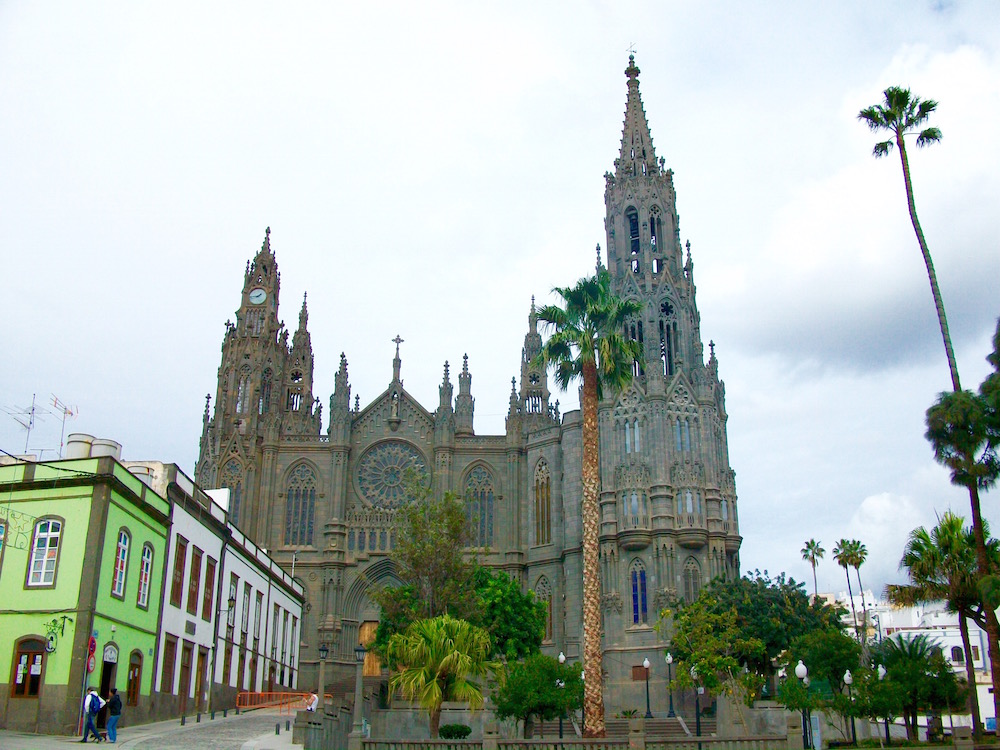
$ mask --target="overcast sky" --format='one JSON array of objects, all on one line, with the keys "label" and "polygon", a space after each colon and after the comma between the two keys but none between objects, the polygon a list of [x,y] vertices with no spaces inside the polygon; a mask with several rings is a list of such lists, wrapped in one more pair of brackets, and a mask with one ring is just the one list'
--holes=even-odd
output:
[{"label": "overcast sky", "polygon": [[[308,292],[316,388],[326,413],[340,352],[346,352],[353,390],[365,405],[389,384],[394,336],[401,335],[404,385],[433,411],[445,359],[455,372],[468,352],[478,434],[502,433],[511,378],[518,370],[531,295],[551,302],[550,291],[593,270],[595,244],[605,245],[603,179],[618,153],[625,104],[627,51],[634,43],[643,99],[658,155],[674,170],[682,242],[691,241],[704,341],[714,340],[727,390],[729,450],[740,502],[743,570],[784,571],[813,585],[799,549],[812,536],[829,551],[818,572],[821,591],[846,588],[830,552],[840,537],[859,538],[870,549],[863,582],[874,589],[893,579],[907,533],[949,507],[968,517],[968,495],[950,486],[923,437],[923,411],[950,382],[924,267],[909,223],[898,158],[872,159],[873,136],[855,118],[891,84],[940,101],[932,122],[944,132],[940,145],[910,153],[918,209],[937,267],[964,385],[979,385],[1000,305],[1000,139],[1000,5],[992,2],[885,2],[415,3],[31,3],[0,3],[0,226],[2,234],[0,449],[23,454],[26,434],[9,414],[55,395],[79,410],[66,429],[119,440],[126,459],[160,459],[194,473],[205,393],[214,395],[225,323],[238,309],[245,265],[258,249],[268,225],[282,280],[279,315],[293,331],[304,292]],[[28,441],[28,451],[57,457],[62,420],[42,415]],[[995,493],[983,498],[988,517],[1000,524]],[[559,394],[564,412],[576,405],[576,394]]]}]

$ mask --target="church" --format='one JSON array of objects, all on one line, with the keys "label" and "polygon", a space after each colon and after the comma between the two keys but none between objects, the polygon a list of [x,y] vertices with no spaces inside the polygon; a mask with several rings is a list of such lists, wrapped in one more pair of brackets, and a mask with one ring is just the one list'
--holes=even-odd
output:
[{"label": "church", "polygon": [[[423,470],[438,491],[454,491],[467,499],[479,560],[510,575],[549,606],[543,651],[582,659],[581,412],[560,413],[550,394],[547,371],[532,364],[543,342],[532,300],[520,358],[520,381],[512,382],[504,434],[477,435],[468,361],[455,377],[445,362],[438,404],[420,404],[403,387],[398,337],[391,381],[371,404],[352,399],[347,357],[341,353],[325,423],[317,390],[305,300],[293,334],[279,321],[280,276],[268,229],[259,253],[246,265],[236,322],[226,324],[213,412],[207,399],[195,479],[202,487],[230,489],[230,519],[300,581],[305,589],[299,686],[316,684],[319,645],[328,646],[327,680],[353,676],[355,645],[372,640],[380,614],[371,591],[397,582],[392,560],[394,512],[405,499],[401,479],[408,468]],[[617,295],[641,302],[643,312],[627,325],[626,335],[642,345],[632,384],[622,393],[607,393],[599,406],[600,456],[600,556],[606,709],[611,712],[642,706],[645,657],[652,663],[651,679],[666,680],[667,636],[655,629],[660,609],[676,598],[691,600],[711,578],[738,576],[740,542],[734,473],[729,464],[725,391],[712,343],[705,358],[689,242],[682,246],[671,170],[656,156],[639,91],[639,71],[631,55],[627,69],[627,97],[620,152],[605,176],[606,254],[597,261],[609,269]],[[655,690],[654,710],[667,710],[665,690]],[[364,674],[377,679],[380,667],[370,654]]]}]

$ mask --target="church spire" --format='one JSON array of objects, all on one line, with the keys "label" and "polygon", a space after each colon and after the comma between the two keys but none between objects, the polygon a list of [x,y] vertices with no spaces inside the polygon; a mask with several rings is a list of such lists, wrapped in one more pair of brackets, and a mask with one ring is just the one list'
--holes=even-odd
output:
[{"label": "church spire", "polygon": [[656,171],[656,158],[639,90],[638,76],[640,71],[634,62],[634,55],[630,54],[628,66],[625,71],[628,81],[628,94],[619,160],[615,161],[615,178],[620,179],[647,174]]}]

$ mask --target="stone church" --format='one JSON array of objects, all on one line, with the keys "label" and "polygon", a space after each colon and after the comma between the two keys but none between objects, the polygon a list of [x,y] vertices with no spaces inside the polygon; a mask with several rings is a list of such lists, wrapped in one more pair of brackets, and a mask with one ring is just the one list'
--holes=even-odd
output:
[{"label": "stone church", "polygon": [[[520,359],[520,382],[512,383],[505,434],[477,435],[468,361],[457,375],[457,394],[446,362],[437,405],[421,405],[402,386],[398,336],[392,379],[379,397],[366,405],[352,398],[346,357],[341,354],[323,430],[305,300],[293,334],[278,319],[280,278],[268,231],[260,251],[246,267],[236,322],[226,324],[213,414],[206,405],[195,479],[204,487],[229,487],[231,516],[239,527],[298,577],[307,590],[299,687],[315,685],[318,645],[329,645],[327,681],[353,674],[354,646],[373,637],[380,612],[369,596],[374,588],[397,582],[391,560],[394,512],[406,499],[400,482],[407,467],[423,469],[439,491],[452,490],[466,497],[481,560],[512,575],[549,606],[544,651],[578,660],[582,653],[581,412],[561,414],[551,398],[546,370],[531,365],[542,344],[532,301]],[[740,541],[734,473],[729,464],[724,386],[712,344],[705,360],[689,242],[682,248],[671,172],[656,155],[639,92],[638,69],[630,56],[627,75],[627,99],[620,153],[605,178],[606,228],[606,263],[618,295],[641,301],[644,312],[627,326],[627,335],[642,344],[643,358],[634,363],[634,382],[624,393],[606,394],[599,408],[601,491],[600,553],[607,709],[641,708],[645,695],[641,662],[651,659],[654,710],[666,710],[665,637],[654,629],[660,609],[674,597],[690,599],[714,576],[738,576]],[[368,661],[365,674],[378,675],[378,662]]]}]

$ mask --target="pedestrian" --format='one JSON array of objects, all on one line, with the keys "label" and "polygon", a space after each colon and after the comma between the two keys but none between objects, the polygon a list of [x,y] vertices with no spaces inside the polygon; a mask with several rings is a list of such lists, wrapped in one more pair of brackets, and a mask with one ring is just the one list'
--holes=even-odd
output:
[{"label": "pedestrian", "polygon": [[111,696],[108,702],[109,715],[107,725],[107,734],[108,740],[112,743],[116,743],[117,737],[117,725],[120,718],[122,707],[121,699],[116,688],[111,688]]},{"label": "pedestrian", "polygon": [[311,712],[315,712],[319,700],[316,692],[312,692],[307,700],[306,707],[306,711]]},{"label": "pedestrian", "polygon": [[95,726],[95,721],[99,712],[106,702],[101,698],[95,689],[91,687],[85,700],[84,705],[84,710],[86,723],[83,736],[80,742],[87,742],[90,734],[92,732],[97,742],[101,742],[102,739]]}]

